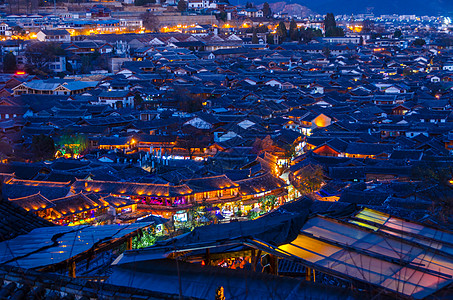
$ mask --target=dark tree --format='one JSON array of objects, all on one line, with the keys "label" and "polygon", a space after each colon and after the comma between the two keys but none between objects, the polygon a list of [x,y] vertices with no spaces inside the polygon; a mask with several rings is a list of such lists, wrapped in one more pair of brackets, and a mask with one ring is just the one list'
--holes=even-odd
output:
[{"label": "dark tree", "polygon": [[223,10],[221,11],[220,12],[220,13],[216,15],[216,17],[217,19],[222,21],[225,22],[227,21],[227,13]]},{"label": "dark tree", "polygon": [[362,32],[364,33],[368,33],[374,30],[374,21],[367,19],[368,20],[364,20],[362,24],[363,28],[362,26]]},{"label": "dark tree", "polygon": [[16,58],[14,54],[10,52],[6,54],[3,59],[3,72],[6,73],[14,73],[17,69]]},{"label": "dark tree", "polygon": [[275,149],[273,140],[272,139],[270,135],[267,135],[266,137],[262,139],[256,138],[252,146],[252,152],[258,154],[266,152],[271,152]]},{"label": "dark tree", "polygon": [[318,37],[322,37],[322,31],[319,29],[307,28],[304,30],[300,30],[300,38],[305,42],[310,42],[313,38]]},{"label": "dark tree", "polygon": [[148,4],[152,4],[156,3],[156,0],[135,0],[134,3],[135,6],[143,6]]},{"label": "dark tree", "polygon": [[196,112],[201,110],[203,106],[202,105],[203,100],[199,97],[190,94],[188,90],[185,88],[176,88],[173,93],[173,97],[176,102],[178,109],[182,111],[189,112]]},{"label": "dark tree", "polygon": [[426,45],[426,41],[423,39],[419,38],[415,40],[413,44],[415,46],[422,46]]},{"label": "dark tree", "polygon": [[180,0],[177,5],[177,7],[178,11],[183,12],[187,10],[187,4],[185,0]]},{"label": "dark tree", "polygon": [[57,57],[65,55],[65,51],[62,49],[60,44],[55,42],[36,42],[29,45],[28,46],[25,52],[28,62],[33,67],[29,68],[32,72],[36,72],[40,73],[46,70],[46,64],[51,61],[54,61]]},{"label": "dark tree", "polygon": [[323,171],[321,166],[317,165],[313,165],[309,164],[302,169],[298,171],[293,175],[290,179],[294,187],[302,194],[307,194],[312,193],[318,190],[322,185],[324,181],[324,176]]},{"label": "dark tree", "polygon": [[338,27],[337,27],[334,15],[332,14],[334,13],[327,13],[327,14],[324,20],[325,34],[326,37],[335,37],[344,36],[344,32],[342,28]]},{"label": "dark tree", "polygon": [[253,28],[252,43],[253,44],[259,44],[259,40],[257,34],[257,29],[255,28]]},{"label": "dark tree", "polygon": [[263,13],[264,17],[268,18],[271,17],[272,13],[272,11],[271,10],[268,2],[264,2],[262,10],[263,10]]},{"label": "dark tree", "polygon": [[291,20],[289,28],[289,35],[291,40],[294,41],[298,41],[299,39],[299,30],[297,26],[297,24],[294,19],[292,20]]},{"label": "dark tree", "polygon": [[327,14],[324,20],[324,26],[326,31],[330,28],[335,28],[337,26],[336,23],[335,18],[333,14],[334,13],[327,13]]},{"label": "dark tree", "polygon": [[253,8],[255,7],[253,3],[251,2],[247,2],[245,7],[248,9]]},{"label": "dark tree", "polygon": [[[431,160],[426,160],[428,161],[421,162],[412,169],[412,178],[422,181],[425,185],[417,190],[416,187],[415,194],[416,196],[422,198],[432,201],[432,206],[430,214],[435,217],[443,223],[451,225],[453,213],[453,187],[451,181],[453,177],[453,165],[450,163],[444,163]],[[426,187],[426,183],[431,183],[432,187],[427,189]]]},{"label": "dark tree", "polygon": [[141,108],[142,104],[143,104],[144,100],[141,96],[142,95],[136,94],[134,97],[134,107],[138,109]]},{"label": "dark tree", "polygon": [[32,151],[36,160],[44,160],[53,158],[56,150],[54,140],[50,137],[42,134],[40,135],[33,136],[32,141]]},{"label": "dark tree", "polygon": [[277,29],[277,33],[276,31],[278,38],[279,36],[279,41],[280,43],[284,41],[286,39],[287,35],[287,31],[285,23],[282,21],[278,23]]},{"label": "dark tree", "polygon": [[393,37],[393,38],[398,39],[402,37],[402,34],[401,30],[397,29],[398,30],[395,30]]},{"label": "dark tree", "polygon": [[66,71],[69,73],[74,73],[74,70],[72,64],[68,61],[66,61]]},{"label": "dark tree", "polygon": [[264,25],[263,25],[256,27],[257,34],[258,33],[267,33],[268,31],[268,27]]},{"label": "dark tree", "polygon": [[266,36],[266,40],[267,44],[274,44],[274,35],[270,33]]},{"label": "dark tree", "polygon": [[159,29],[159,21],[157,17],[152,12],[148,11],[147,11],[141,15],[142,20],[143,22],[143,26],[144,26],[146,30],[154,31],[158,31]]},{"label": "dark tree", "polygon": [[178,138],[177,143],[178,147],[179,147],[185,150],[190,159],[193,159],[193,157],[195,153],[197,148],[200,148],[200,145],[198,140],[196,140],[200,138],[199,137],[195,138],[191,136],[188,137]]}]

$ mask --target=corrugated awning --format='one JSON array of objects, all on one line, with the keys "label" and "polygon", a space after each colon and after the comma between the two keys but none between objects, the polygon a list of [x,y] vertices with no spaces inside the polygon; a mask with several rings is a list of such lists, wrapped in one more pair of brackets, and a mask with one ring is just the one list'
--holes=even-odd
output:
[{"label": "corrugated awning", "polygon": [[[418,299],[428,296],[453,282],[453,255],[435,250],[444,248],[440,241],[435,241],[432,237],[447,237],[450,233],[441,231],[398,219],[384,216],[379,212],[373,212],[375,218],[382,224],[389,222],[389,226],[405,223],[405,227],[399,226],[398,228],[413,234],[409,239],[406,233],[398,235],[377,224],[352,224],[353,220],[345,221],[319,216],[309,219],[303,227],[299,236],[294,241],[276,248],[285,253],[293,259],[315,269],[343,278],[356,280],[367,283],[408,296]],[[356,215],[362,216],[365,212],[369,218],[371,215],[370,210],[363,210]],[[425,245],[431,239],[431,245]]]},{"label": "corrugated awning", "polygon": [[8,264],[27,269],[36,268],[40,268],[63,262],[87,251],[101,243],[105,243],[114,241],[143,228],[148,227],[154,223],[134,223],[136,224],[122,225],[86,226],[83,225],[70,227],[64,227],[60,226],[39,228],[34,230],[27,234],[19,236],[14,239],[0,243],[0,264]]}]

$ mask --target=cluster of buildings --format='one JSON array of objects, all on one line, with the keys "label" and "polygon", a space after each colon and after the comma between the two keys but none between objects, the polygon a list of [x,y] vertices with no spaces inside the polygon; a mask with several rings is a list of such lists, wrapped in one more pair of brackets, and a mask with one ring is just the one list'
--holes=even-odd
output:
[{"label": "cluster of buildings", "polygon": [[[388,196],[379,201],[365,196],[371,190],[388,195],[388,184],[416,184],[418,175],[413,171],[428,160],[449,162],[453,143],[451,107],[451,50],[434,44],[422,47],[412,45],[415,39],[364,39],[356,36],[314,39],[311,43],[252,44],[249,37],[232,34],[157,33],[142,35],[108,35],[60,44],[65,53],[51,63],[56,71],[70,64],[76,73],[82,56],[95,51],[109,57],[109,70],[97,70],[89,74],[47,79],[21,72],[2,76],[0,93],[3,99],[0,108],[4,162],[11,162],[11,170],[4,175],[14,178],[3,185],[10,187],[19,184],[21,193],[8,195],[10,199],[36,197],[36,190],[21,187],[59,182],[64,185],[65,192],[59,197],[40,195],[48,201],[80,194],[124,198],[138,204],[141,215],[151,211],[166,217],[187,213],[192,205],[206,201],[216,205],[223,217],[251,212],[260,208],[260,199],[273,194],[280,205],[301,195],[300,185],[308,169],[321,166],[325,188],[314,196],[326,199],[390,207]],[[20,178],[15,171],[15,160],[31,162],[37,159],[33,151],[34,138],[42,135],[51,137],[55,143],[55,163],[37,163],[34,167],[46,169],[46,175],[36,172]],[[421,202],[421,208],[406,213],[421,214],[431,205],[428,198],[412,194],[404,196]],[[363,194],[363,200],[348,199],[348,190]],[[51,212],[45,217],[69,223],[74,219],[53,216]],[[409,200],[396,196],[403,212]],[[41,31],[46,36],[63,36],[63,32]],[[85,218],[93,219],[97,209],[89,209],[94,212]],[[127,211],[140,217],[135,208]],[[128,53],[122,57],[116,53],[124,50]],[[68,162],[64,158],[77,159]]]},{"label": "cluster of buildings", "polygon": [[[242,16],[236,30],[213,24],[176,25],[155,33],[108,34],[113,30],[132,26],[113,19],[113,12],[95,4],[84,17],[102,18],[94,23],[106,30],[81,27],[92,34],[73,31],[75,26],[45,26],[36,31],[36,40],[58,49],[36,68],[36,53],[29,53],[34,42],[14,40],[1,41],[2,52],[16,55],[17,73],[0,73],[0,173],[2,198],[0,205],[0,296],[38,295],[73,298],[95,298],[202,299],[238,295],[246,300],[251,291],[263,299],[277,294],[287,299],[329,297],[349,299],[382,298],[447,299],[451,294],[453,270],[451,213],[453,150],[453,52],[444,26],[437,31],[422,31],[404,27],[395,38],[394,23],[384,32],[367,32],[355,25],[345,26],[345,37],[314,37],[304,42],[274,39],[276,29],[271,21],[265,25],[261,10],[254,8],[234,11]],[[189,0],[189,9],[216,9],[223,2]],[[298,21],[298,27],[323,27],[319,20]],[[264,27],[270,31],[258,33],[251,28]],[[21,284],[15,277],[28,281],[28,285]]]}]

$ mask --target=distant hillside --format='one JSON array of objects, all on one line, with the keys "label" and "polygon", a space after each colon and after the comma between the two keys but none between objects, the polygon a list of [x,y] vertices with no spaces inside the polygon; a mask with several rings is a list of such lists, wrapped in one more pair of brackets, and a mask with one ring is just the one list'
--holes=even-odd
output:
[{"label": "distant hillside", "polygon": [[[278,8],[287,6],[298,5],[304,6],[314,12],[323,14],[328,12],[332,12],[335,14],[354,14],[372,12],[375,14],[406,14],[429,15],[449,15],[453,14],[453,0],[319,0],[315,1],[309,0],[293,0],[285,3],[277,2]],[[255,2],[257,4],[265,1],[260,0]],[[267,2],[272,3],[272,1]]]},{"label": "distant hillside", "polygon": [[308,8],[299,4],[287,3],[282,1],[280,2],[276,2],[270,3],[271,11],[276,12],[286,13],[291,16],[295,15],[303,17],[305,17],[313,14],[313,11],[312,11]]}]

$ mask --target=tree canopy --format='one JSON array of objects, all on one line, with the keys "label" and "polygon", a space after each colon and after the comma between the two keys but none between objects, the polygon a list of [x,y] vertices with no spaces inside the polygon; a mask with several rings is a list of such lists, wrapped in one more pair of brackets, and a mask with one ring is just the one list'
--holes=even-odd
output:
[{"label": "tree canopy", "polygon": [[339,37],[344,36],[344,30],[341,28],[337,26],[333,13],[327,13],[327,14],[324,20],[325,34],[326,37]]},{"label": "tree canopy", "polygon": [[300,39],[304,41],[304,42],[308,42],[312,40],[313,38],[318,37],[322,37],[322,32],[320,29],[306,28],[304,29],[302,29],[299,31]]},{"label": "tree canopy", "polygon": [[298,173],[292,181],[295,188],[302,194],[307,194],[312,193],[317,190],[321,187],[324,181],[324,176],[323,171],[321,166],[317,165],[313,165],[309,164],[301,170]]},{"label": "tree canopy", "polygon": [[37,135],[33,136],[32,141],[32,151],[36,160],[45,160],[53,158],[56,150],[54,140],[49,136],[41,134],[42,135]]},{"label": "tree canopy", "polygon": [[394,38],[398,39],[402,37],[402,34],[401,30],[397,29],[397,31],[396,29],[393,35]]},{"label": "tree canopy", "polygon": [[268,2],[264,2],[262,10],[263,10],[263,13],[264,17],[268,18],[272,16],[272,12],[271,10]]},{"label": "tree canopy", "polygon": [[413,44],[416,46],[424,46],[426,43],[427,42],[423,39],[419,38],[415,40]]},{"label": "tree canopy", "polygon": [[285,23],[282,21],[280,21],[277,27],[277,28],[276,32],[278,37],[279,37],[280,43],[284,41],[286,39],[287,35],[287,29]]},{"label": "tree canopy", "polygon": [[298,29],[296,21],[293,18],[290,23],[289,30],[289,35],[291,40],[294,41],[298,41],[299,39],[299,29]]},{"label": "tree canopy", "polygon": [[157,31],[159,28],[159,21],[157,17],[152,12],[148,11],[147,11],[141,15],[142,20],[143,22],[143,26],[144,26],[146,30],[155,31]]},{"label": "tree canopy", "polygon": [[259,42],[259,40],[257,34],[257,30],[254,26],[253,31],[252,40],[252,44],[258,44]]},{"label": "tree canopy", "polygon": [[12,53],[10,52],[6,54],[3,59],[3,71],[6,73],[12,73],[16,72],[17,68],[16,59],[15,55]]},{"label": "tree canopy", "polygon": [[31,72],[43,72],[43,70],[46,70],[46,64],[50,61],[52,61],[59,56],[64,56],[66,52],[62,49],[60,44],[55,42],[34,42],[27,47],[26,52],[26,56],[31,68]]},{"label": "tree canopy", "polygon": [[143,6],[148,4],[152,4],[156,3],[156,0],[135,0],[134,3],[135,6]]},{"label": "tree canopy", "polygon": [[336,27],[337,25],[333,13],[327,13],[324,20],[324,25],[326,32],[327,30],[327,29]]},{"label": "tree canopy", "polygon": [[178,5],[177,3],[177,7],[178,11],[182,12],[186,11],[188,7],[186,1],[184,0],[179,0]]}]

